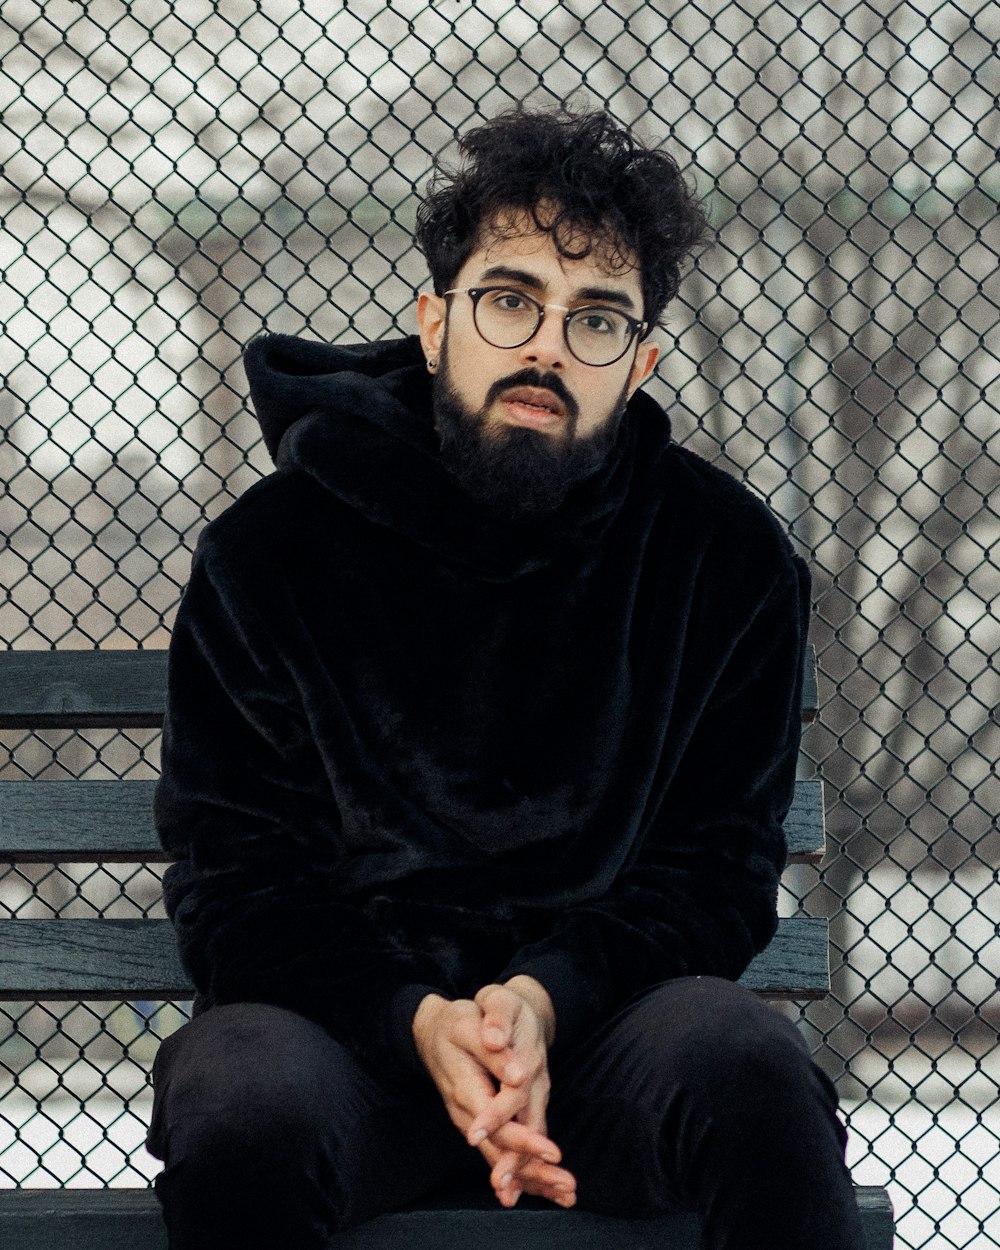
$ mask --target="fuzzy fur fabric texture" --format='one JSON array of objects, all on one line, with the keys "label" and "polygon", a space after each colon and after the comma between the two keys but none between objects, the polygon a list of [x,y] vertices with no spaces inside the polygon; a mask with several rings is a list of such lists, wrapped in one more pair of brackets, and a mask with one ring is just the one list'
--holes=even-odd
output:
[{"label": "fuzzy fur fabric texture", "polygon": [[429,381],[416,338],[346,348],[270,334],[250,343],[244,361],[273,471],[202,530],[170,642],[167,710],[154,812],[163,847],[176,859],[165,875],[165,900],[201,1009],[247,1000],[283,1005],[319,1022],[370,1066],[429,1081],[412,1041],[412,1014],[428,991],[460,998],[521,972],[537,978],[553,997],[557,1049],[569,1048],[636,995],[665,979],[695,973],[737,978],[772,936],[799,742],[803,652],[809,620],[809,574],[776,517],[748,488],[672,441],[668,416],[641,390],[631,400],[610,459],[548,520],[497,520],[452,480],[439,459]]}]

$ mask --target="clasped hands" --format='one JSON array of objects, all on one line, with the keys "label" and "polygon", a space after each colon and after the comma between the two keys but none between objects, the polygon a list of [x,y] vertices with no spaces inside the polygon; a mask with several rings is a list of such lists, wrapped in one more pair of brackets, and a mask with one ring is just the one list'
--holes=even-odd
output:
[{"label": "clasped hands", "polygon": [[562,1152],[546,1135],[546,1110],[550,1088],[547,1055],[554,1025],[551,1003],[541,984],[521,975],[504,984],[485,985],[474,998],[451,1001],[433,993],[423,999],[414,1018],[413,1029],[417,1050],[443,1098],[449,1117],[472,1147],[477,1146],[491,1168],[490,1180],[502,1205],[513,1207],[523,1192],[541,1196],[568,1208],[576,1201],[576,1180],[570,1172],[558,1166]]}]

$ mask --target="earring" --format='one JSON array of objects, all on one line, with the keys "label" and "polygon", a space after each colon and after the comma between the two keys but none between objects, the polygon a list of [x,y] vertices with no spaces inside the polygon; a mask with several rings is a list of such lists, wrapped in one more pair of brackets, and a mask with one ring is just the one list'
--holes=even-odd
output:
[{"label": "earring", "polygon": [[426,364],[428,371],[432,372],[436,369],[437,365],[437,360],[434,358],[427,358]]}]

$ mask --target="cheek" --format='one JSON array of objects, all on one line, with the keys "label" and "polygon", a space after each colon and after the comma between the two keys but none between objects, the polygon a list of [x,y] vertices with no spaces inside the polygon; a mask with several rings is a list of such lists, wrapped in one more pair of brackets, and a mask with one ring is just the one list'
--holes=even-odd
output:
[{"label": "cheek", "polygon": [[593,434],[609,420],[613,412],[624,397],[625,392],[623,388],[603,386],[592,390],[590,396],[580,396],[580,411],[576,432],[578,437],[587,437]]},{"label": "cheek", "polygon": [[450,380],[453,387],[467,405],[477,411],[482,407],[489,388],[497,378],[504,376],[504,365],[510,362],[495,357],[496,350],[481,342],[477,337],[474,342],[463,338],[450,344],[448,359]]}]

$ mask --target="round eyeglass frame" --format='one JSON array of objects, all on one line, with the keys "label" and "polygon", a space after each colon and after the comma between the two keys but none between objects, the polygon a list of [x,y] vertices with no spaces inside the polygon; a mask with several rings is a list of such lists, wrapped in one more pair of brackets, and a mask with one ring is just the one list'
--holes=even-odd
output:
[{"label": "round eyeglass frame", "polygon": [[[502,350],[514,350],[529,342],[538,332],[544,320],[545,311],[550,308],[563,312],[563,337],[567,348],[576,360],[590,367],[606,367],[619,361],[628,351],[640,333],[650,325],[646,321],[634,318],[620,310],[603,305],[589,305],[574,309],[551,303],[543,304],[530,295],[505,285],[491,285],[474,288],[454,288],[443,292],[444,296],[464,293],[469,295],[473,306],[473,323],[483,341]],[[537,320],[530,333],[515,344],[495,344],[483,334],[478,322],[478,307],[481,296],[495,291],[511,291],[537,308]],[[569,339],[569,326],[571,319],[583,313],[595,311],[615,312],[629,324],[630,335],[621,351],[610,360],[597,363],[585,360],[575,351]]]}]

